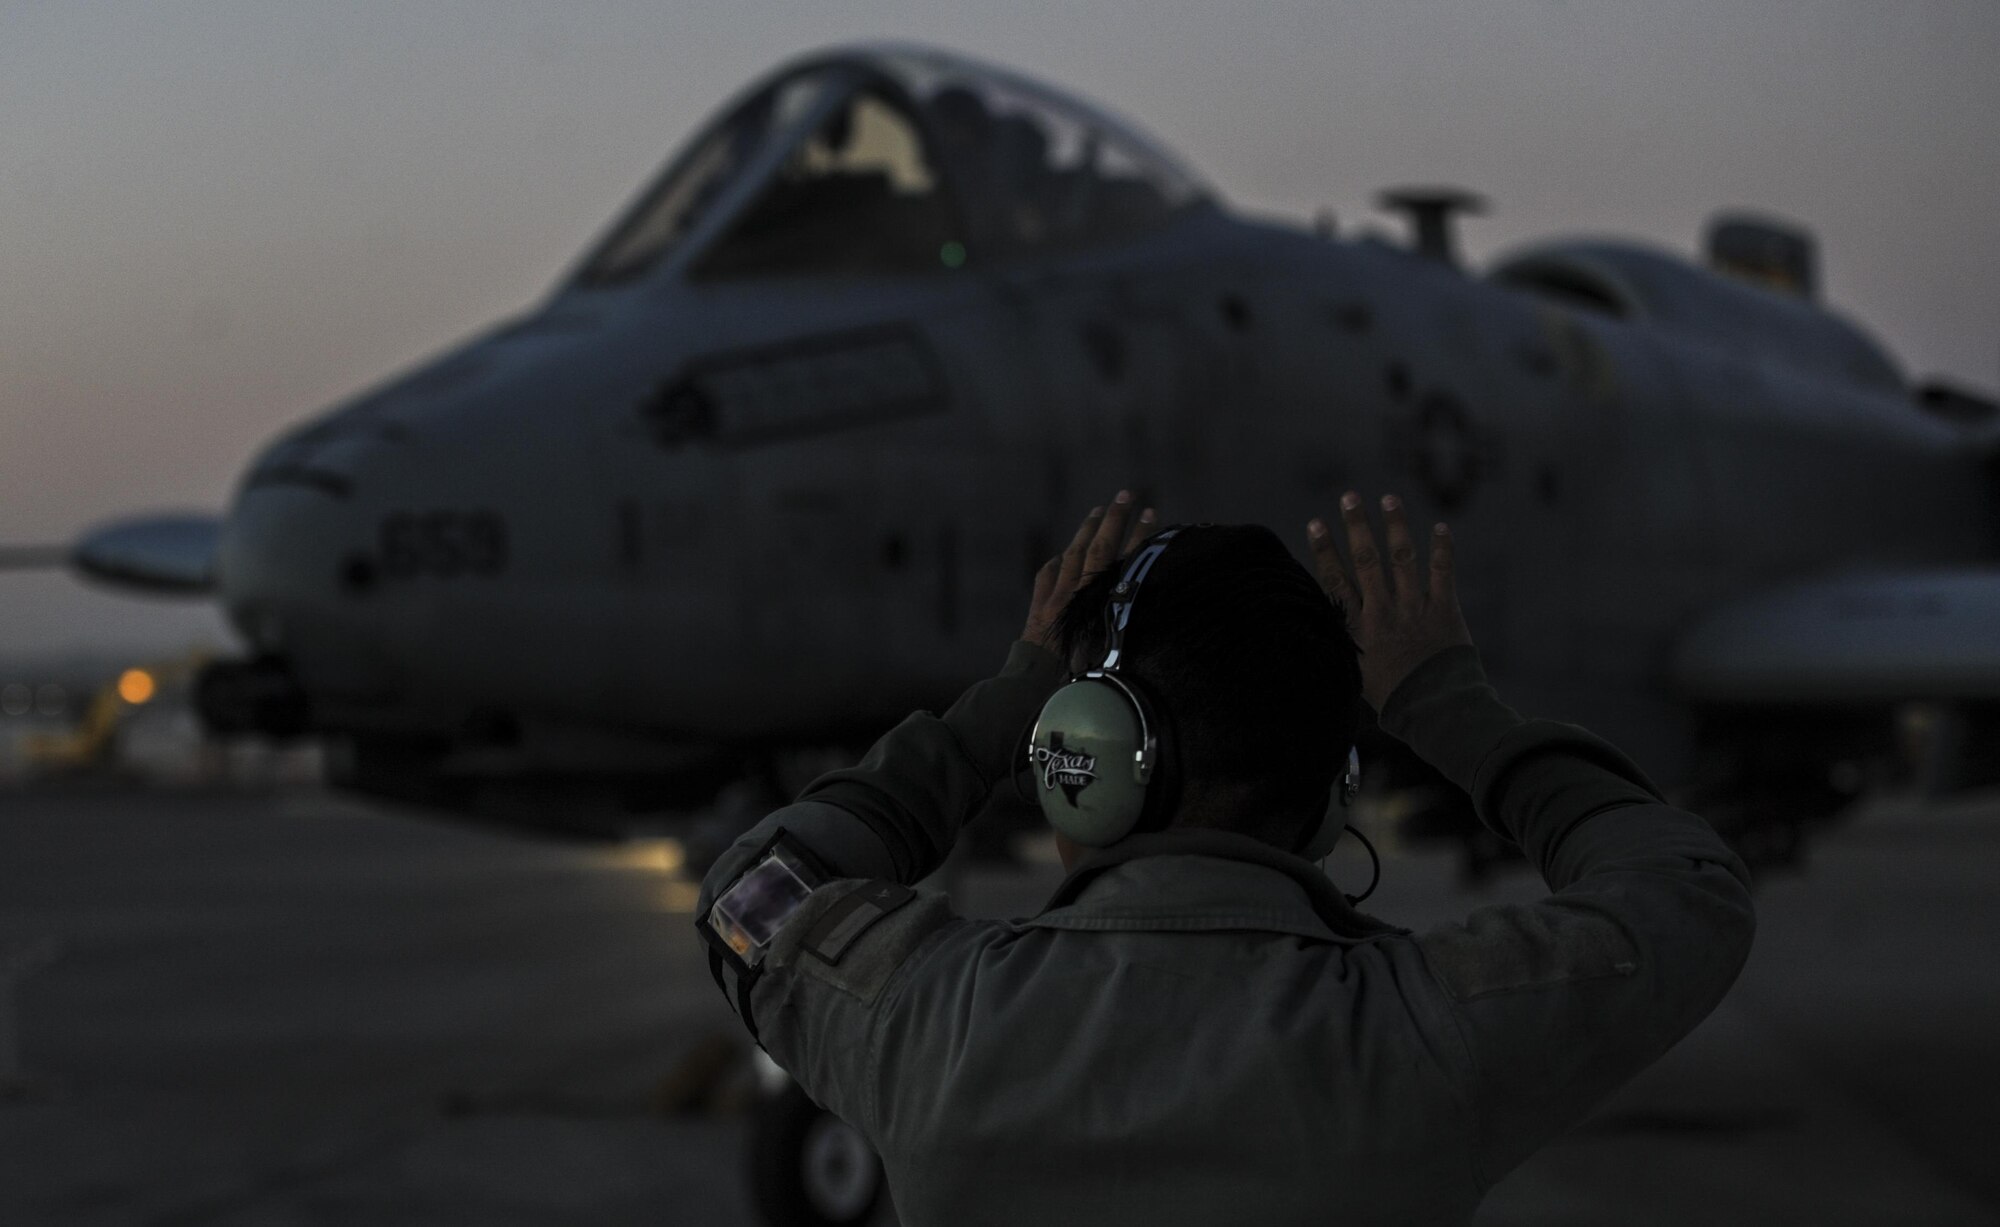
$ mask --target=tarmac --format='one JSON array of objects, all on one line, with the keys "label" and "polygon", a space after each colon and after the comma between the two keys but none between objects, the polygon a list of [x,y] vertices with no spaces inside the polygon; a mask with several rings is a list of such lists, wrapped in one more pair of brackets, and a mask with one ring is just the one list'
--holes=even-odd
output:
[{"label": "tarmac", "polygon": [[[746,1193],[743,1087],[724,1066],[734,1021],[714,989],[689,924],[694,892],[668,844],[562,845],[470,829],[310,791],[265,795],[87,791],[0,793],[0,1224],[755,1224]],[[1761,887],[1758,944],[1741,982],[1710,1020],[1573,1133],[1544,1150],[1490,1193],[1479,1224],[1992,1224],[2000,1220],[2000,889],[2000,797],[1937,808],[1882,799],[1816,842],[1804,870]],[[1391,853],[1370,912],[1413,926],[1539,891],[1525,868],[1467,888],[1448,854]],[[993,915],[1033,911],[1057,877],[1047,868],[972,870],[964,885],[965,911]]]}]

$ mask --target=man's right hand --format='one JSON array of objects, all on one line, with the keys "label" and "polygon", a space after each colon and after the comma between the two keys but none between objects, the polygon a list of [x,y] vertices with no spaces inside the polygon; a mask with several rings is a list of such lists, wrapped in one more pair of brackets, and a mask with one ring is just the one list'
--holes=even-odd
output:
[{"label": "man's right hand", "polygon": [[1359,646],[1363,695],[1379,711],[1397,685],[1425,660],[1448,647],[1472,643],[1456,597],[1451,533],[1443,522],[1434,527],[1427,577],[1421,570],[1402,501],[1393,494],[1382,497],[1387,557],[1369,524],[1358,494],[1350,490],[1341,497],[1341,513],[1353,565],[1353,582],[1349,583],[1332,531],[1322,519],[1308,523],[1308,539],[1323,590],[1345,610],[1349,628]]}]

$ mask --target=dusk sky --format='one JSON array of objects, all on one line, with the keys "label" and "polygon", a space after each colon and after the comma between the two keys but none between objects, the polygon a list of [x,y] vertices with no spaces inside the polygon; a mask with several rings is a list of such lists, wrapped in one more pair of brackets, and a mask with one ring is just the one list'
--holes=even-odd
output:
[{"label": "dusk sky", "polygon": [[[0,543],[62,542],[96,520],[151,509],[221,508],[246,457],[278,429],[534,300],[722,97],[792,53],[833,42],[881,36],[932,42],[1020,68],[1105,102],[1183,152],[1239,208],[1303,219],[1328,206],[1351,233],[1386,184],[1447,182],[1485,192],[1496,210],[1464,231],[1472,260],[1552,232],[1622,232],[1691,252],[1715,208],[1747,205],[1807,222],[1820,237],[1827,297],[1882,338],[1910,369],[1993,390],[2000,379],[2000,6],[1986,0],[1945,3],[1497,0],[1456,3],[861,3],[822,5],[647,3],[156,3],[0,0]],[[53,575],[0,574],[0,655],[98,645],[168,651],[225,632],[204,606],[129,600]]]}]

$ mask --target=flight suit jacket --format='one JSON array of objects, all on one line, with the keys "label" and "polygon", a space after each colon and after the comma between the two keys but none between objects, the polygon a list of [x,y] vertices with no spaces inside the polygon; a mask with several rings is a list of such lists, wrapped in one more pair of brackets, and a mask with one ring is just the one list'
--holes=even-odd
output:
[{"label": "flight suit jacket", "polygon": [[1554,893],[1534,904],[1499,904],[1418,934],[1351,909],[1318,867],[1247,836],[1192,828],[1131,837],[1080,862],[1039,916],[1010,922],[957,917],[943,897],[907,889],[937,866],[994,786],[1009,785],[1024,730],[1065,672],[1049,652],[1020,643],[999,676],[975,685],[941,717],[915,713],[879,741],[856,767],[827,774],[737,843],[708,873],[698,916],[782,831],[835,879],[814,889],[776,936],[757,976],[717,975],[760,1043],[818,1102],[860,1129],[879,1151],[905,1224],[1405,1224],[1466,1222],[1491,1184],[1668,1049],[1717,1004],[1745,961],[1755,925],[1744,866],[1701,819],[1663,804],[1643,774],[1618,751],[1578,727],[1520,717],[1495,696],[1471,647],[1450,648],[1422,664],[1383,705],[1381,725],[1469,793],[1482,820],[1521,846]]}]

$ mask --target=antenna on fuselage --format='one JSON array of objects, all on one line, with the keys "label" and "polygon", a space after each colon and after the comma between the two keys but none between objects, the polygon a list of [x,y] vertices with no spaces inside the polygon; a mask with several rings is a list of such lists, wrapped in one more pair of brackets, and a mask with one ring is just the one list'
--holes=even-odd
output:
[{"label": "antenna on fuselage", "polygon": [[1709,222],[1704,245],[1709,265],[1720,273],[1807,301],[1817,301],[1819,288],[1817,243],[1811,231],[1802,225],[1763,215],[1740,212],[1726,212],[1715,215]]},{"label": "antenna on fuselage", "polygon": [[1459,214],[1480,215],[1488,209],[1485,198],[1468,190],[1446,187],[1410,187],[1386,190],[1377,198],[1378,208],[1407,217],[1412,233],[1412,251],[1454,268],[1461,267],[1456,247],[1455,219]]}]

